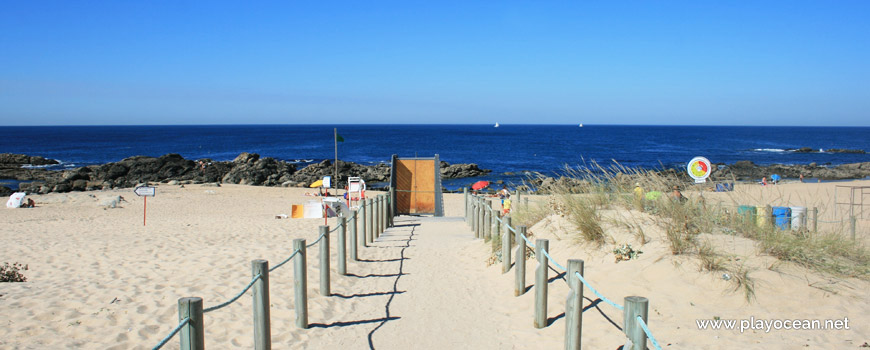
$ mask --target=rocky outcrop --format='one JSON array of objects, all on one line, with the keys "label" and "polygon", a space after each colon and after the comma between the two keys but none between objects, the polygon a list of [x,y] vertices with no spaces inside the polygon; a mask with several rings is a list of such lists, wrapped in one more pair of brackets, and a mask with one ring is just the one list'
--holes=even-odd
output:
[{"label": "rocky outcrop", "polygon": [[442,161],[440,165],[440,169],[441,177],[445,179],[449,179],[473,177],[489,174],[491,170],[480,169],[477,164],[472,163],[470,164],[452,164]]},{"label": "rocky outcrop", "polygon": [[[203,159],[197,161],[187,160],[177,154],[168,154],[160,157],[136,156],[124,159],[118,162],[89,166],[69,170],[57,171],[41,169],[21,168],[19,163],[14,166],[0,169],[0,178],[8,178],[31,182],[20,184],[20,190],[36,193],[62,192],[134,187],[138,184],[151,182],[174,183],[223,183],[262,186],[306,186],[328,175],[333,175],[335,170],[334,163],[328,160],[313,164],[297,171],[296,165],[268,157],[262,159],[257,153],[242,153],[231,162],[221,162]],[[339,183],[345,183],[348,176],[358,176],[368,182],[384,182],[389,180],[390,167],[386,164],[367,166],[350,162],[338,161],[338,168],[340,175]],[[477,176],[490,172],[478,168],[477,164],[460,164],[452,165],[442,162],[441,169],[446,178]],[[45,158],[20,155],[11,155],[6,158],[12,161],[37,161]]]},{"label": "rocky outcrop", "polygon": [[842,153],[859,154],[863,154],[867,153],[863,150],[855,149],[840,149],[834,148],[822,150],[823,149],[816,149],[808,147],[803,147],[796,149],[789,149],[786,151],[792,151],[798,153]]},{"label": "rocky outcrop", "polygon": [[[337,164],[339,173],[339,183],[346,183],[348,176],[360,177],[367,182],[383,182],[389,180],[390,172],[390,167],[383,163],[372,166],[366,166],[355,163],[342,161],[340,159]],[[324,176],[334,176],[335,170],[335,164],[330,160],[325,160],[319,163],[312,164],[295,173],[292,177],[293,182],[307,185],[319,180]]]},{"label": "rocky outcrop", "polygon": [[39,156],[30,156],[22,154],[0,153],[0,166],[5,167],[19,167],[22,165],[32,165],[36,166],[49,165],[55,165],[60,163],[55,160],[51,159],[47,159],[43,157]]},{"label": "rocky outcrop", "polygon": [[824,180],[834,180],[859,179],[870,176],[870,162],[846,164],[832,167],[830,166],[820,166],[814,162],[807,165],[789,165],[775,164],[767,166],[763,166],[757,165],[750,161],[739,161],[731,165],[720,164],[714,167],[711,177],[714,180],[727,180],[734,179],[742,181],[751,180],[759,180],[763,177],[769,177],[773,174],[777,174],[784,178],[798,178],[802,175],[806,178],[816,178]]},{"label": "rocky outcrop", "polygon": [[290,180],[292,174],[297,171],[295,165],[273,159],[269,157],[260,159],[258,154],[253,154],[243,153],[232,162],[233,166],[221,179],[222,183],[264,186],[273,186],[280,185]]}]

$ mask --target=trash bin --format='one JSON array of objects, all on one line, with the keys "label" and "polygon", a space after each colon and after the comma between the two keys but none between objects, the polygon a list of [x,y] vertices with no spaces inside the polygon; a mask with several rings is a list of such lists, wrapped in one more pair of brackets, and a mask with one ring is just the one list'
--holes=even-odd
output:
[{"label": "trash bin", "polygon": [[778,207],[772,207],[772,214],[774,223],[779,229],[784,230],[789,229],[791,222],[791,207]]},{"label": "trash bin", "polygon": [[760,227],[764,227],[770,224],[772,214],[769,206],[756,206],[756,224]]},{"label": "trash bin", "polygon": [[798,230],[806,226],[806,219],[807,207],[791,207],[791,228],[794,230]]},{"label": "trash bin", "polygon": [[746,205],[739,205],[738,208],[737,212],[740,217],[744,218],[744,220],[751,221],[755,221],[756,210],[756,206]]}]

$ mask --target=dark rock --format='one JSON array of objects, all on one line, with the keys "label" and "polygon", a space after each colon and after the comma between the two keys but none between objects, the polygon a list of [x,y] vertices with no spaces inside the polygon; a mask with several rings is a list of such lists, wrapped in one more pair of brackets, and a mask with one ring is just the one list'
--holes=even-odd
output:
[{"label": "dark rock", "polygon": [[442,162],[440,170],[442,178],[449,179],[472,177],[475,177],[489,174],[492,170],[480,169],[477,164],[456,164],[445,166],[446,162]]},{"label": "dark rock", "polygon": [[233,163],[239,164],[240,163],[252,163],[256,162],[259,158],[259,154],[253,153],[243,152],[233,160]]},{"label": "dark rock", "polygon": [[9,196],[14,192],[8,187],[4,186],[0,186],[0,197],[5,197]]},{"label": "dark rock", "polygon": [[0,156],[0,164],[5,165],[12,165],[16,166],[27,165],[34,165],[38,166],[45,165],[55,165],[60,163],[55,160],[51,159],[47,159],[43,157],[39,156],[31,156],[20,154],[2,153]]}]

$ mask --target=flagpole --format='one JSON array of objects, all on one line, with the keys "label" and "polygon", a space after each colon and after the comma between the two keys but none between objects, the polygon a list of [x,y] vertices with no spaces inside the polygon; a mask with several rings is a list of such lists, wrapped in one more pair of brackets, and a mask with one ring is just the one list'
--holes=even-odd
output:
[{"label": "flagpole", "polygon": [[337,146],[337,128],[334,128],[334,132],[335,154],[334,175],[334,182],[336,189],[336,194],[338,190],[338,167]]}]

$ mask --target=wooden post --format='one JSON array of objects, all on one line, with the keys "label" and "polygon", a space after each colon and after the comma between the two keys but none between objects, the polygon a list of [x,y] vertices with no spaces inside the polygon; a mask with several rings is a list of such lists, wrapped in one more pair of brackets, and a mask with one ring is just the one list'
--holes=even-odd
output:
[{"label": "wooden post", "polygon": [[519,189],[516,190],[516,194],[515,196],[516,200],[515,204],[518,206],[520,206],[521,202],[521,193]]},{"label": "wooden post", "polygon": [[357,226],[359,213],[358,209],[353,209],[351,218],[350,227],[350,259],[355,262],[359,260],[358,257],[358,248],[359,242],[357,232]]},{"label": "wooden post", "polygon": [[477,204],[478,199],[475,195],[472,200],[472,208],[471,206],[472,214],[471,212],[472,220],[472,229],[476,239],[478,236],[478,217]]},{"label": "wooden post", "polygon": [[639,315],[646,323],[648,319],[648,299],[644,297],[634,296],[629,296],[624,298],[624,331],[629,340],[632,342],[632,347],[624,350],[646,350],[647,337],[641,326],[636,322]]},{"label": "wooden post", "polygon": [[469,201],[468,192],[468,188],[464,187],[463,188],[464,200],[465,208],[464,215],[466,223],[470,222],[469,221],[469,212],[468,199]]},{"label": "wooden post", "polygon": [[381,207],[380,202],[381,204],[381,195],[378,195],[374,200],[374,210],[373,212],[374,216],[373,220],[374,224],[374,239],[378,239],[380,237],[381,229],[380,231],[381,225],[381,220],[382,216]]},{"label": "wooden post", "polygon": [[581,346],[583,298],[583,285],[579,278],[576,277],[576,272],[584,276],[584,261],[577,259],[570,259],[568,262],[568,272],[566,277],[570,290],[567,298],[565,315],[566,321],[565,350],[580,350]]},{"label": "wooden post", "polygon": [[203,303],[202,298],[196,297],[186,297],[178,299],[179,318],[179,322],[186,318],[190,318],[189,322],[181,328],[179,335],[182,350],[204,350],[204,333],[203,310]]},{"label": "wooden post", "polygon": [[485,227],[484,229],[485,211],[485,202],[482,196],[479,200],[478,207],[479,214],[478,215],[478,234],[477,238],[482,238],[484,237],[484,233]]},{"label": "wooden post", "polygon": [[346,240],[347,218],[343,217],[339,217],[338,240],[337,245],[338,255],[337,259],[338,267],[338,273],[341,275],[346,275]]},{"label": "wooden post", "polygon": [[492,208],[492,200],[486,200],[484,210],[484,220],[483,237],[486,242],[490,239],[491,231],[492,215],[493,217]]},{"label": "wooden post", "polygon": [[374,240],[374,229],[373,220],[374,216],[373,199],[370,198],[366,200],[366,207],[367,225],[367,229],[365,233],[366,235],[366,241],[368,244],[372,244]]},{"label": "wooden post", "polygon": [[542,253],[550,248],[547,239],[537,239],[535,244],[536,250],[536,256],[538,263],[536,271],[535,292],[535,317],[534,324],[536,328],[543,328],[547,326],[548,287],[548,258]]},{"label": "wooden post", "polygon": [[505,216],[503,220],[504,222],[504,232],[502,238],[502,258],[503,262],[502,267],[502,272],[506,273],[510,270],[511,264],[511,253],[512,239],[513,235],[509,227],[511,227],[511,216]]},{"label": "wooden post", "polygon": [[817,231],[818,217],[818,209],[817,207],[813,207],[813,232],[815,233],[819,232]]},{"label": "wooden post", "polygon": [[308,329],[307,290],[307,262],[306,239],[294,239],[293,243],[294,251],[299,251],[298,255],[294,258],[294,297],[296,317],[296,324],[298,328]]},{"label": "wooden post", "polygon": [[390,217],[390,227],[394,227],[396,225],[395,224],[394,220],[397,215],[396,214],[396,195],[395,188],[391,188],[390,198],[389,202],[389,206],[390,210],[389,209]]},{"label": "wooden post", "polygon": [[360,238],[362,242],[362,247],[367,247],[370,242],[367,235],[367,218],[368,210],[366,207],[366,200],[361,198],[360,202],[359,214],[360,218],[361,236]]},{"label": "wooden post", "polygon": [[501,226],[499,223],[499,219],[500,221],[502,212],[498,210],[494,210],[493,213],[493,227],[492,238],[497,237],[501,238]]},{"label": "wooden post", "polygon": [[330,227],[322,224],[319,228],[319,233],[323,235],[319,248],[320,256],[320,294],[324,296],[330,296],[330,265],[329,236],[328,232]]},{"label": "wooden post", "polygon": [[520,236],[526,234],[526,226],[518,226],[516,233],[516,237],[515,241],[517,242],[515,270],[515,296],[519,296],[525,294],[525,271],[526,263],[525,255],[526,245],[525,240]]},{"label": "wooden post", "polygon": [[527,197],[525,198],[524,199],[524,209],[527,209],[528,208],[529,198]]},{"label": "wooden post", "polygon": [[259,280],[254,283],[252,291],[253,299],[254,343],[255,350],[266,350],[271,349],[270,316],[269,277],[269,272],[268,261],[264,260],[252,260],[252,276],[260,275]]},{"label": "wooden post", "polygon": [[381,215],[380,222],[380,228],[379,233],[381,234],[385,231],[386,227],[387,212],[386,209],[386,197],[385,195],[381,195],[380,202],[380,211]]},{"label": "wooden post", "polygon": [[854,242],[856,239],[856,218],[855,216],[851,216],[850,219],[850,226],[851,238]]}]

